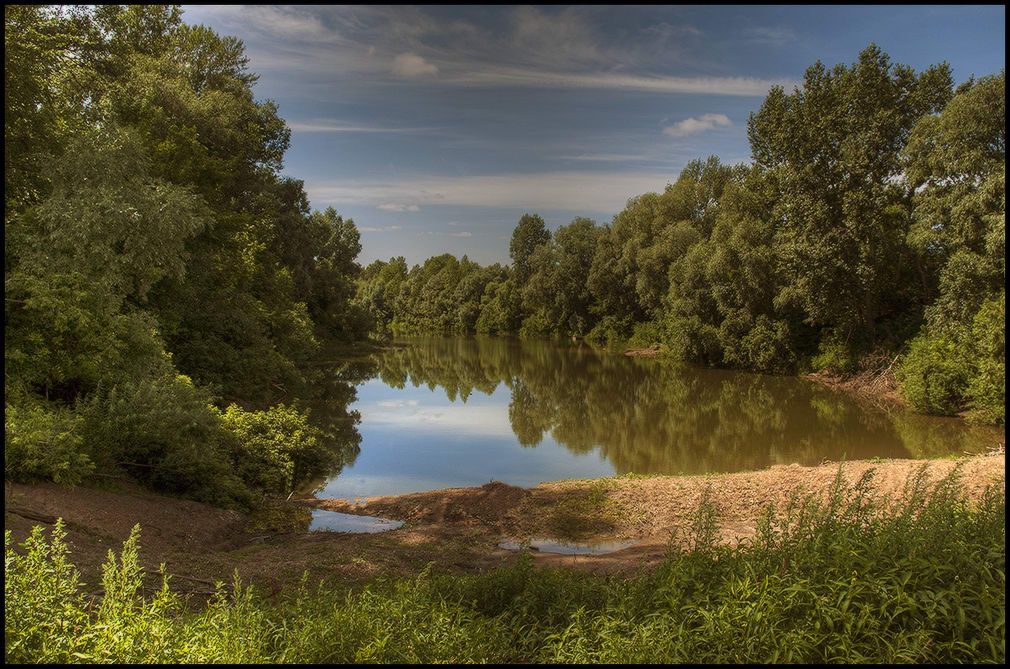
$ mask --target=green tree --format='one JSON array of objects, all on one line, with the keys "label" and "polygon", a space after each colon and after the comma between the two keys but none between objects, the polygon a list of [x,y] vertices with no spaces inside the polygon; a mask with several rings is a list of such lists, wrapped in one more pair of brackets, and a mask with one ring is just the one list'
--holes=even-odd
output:
[{"label": "green tree", "polygon": [[780,87],[773,88],[759,111],[751,116],[748,129],[754,162],[768,171],[775,194],[774,220],[784,283],[777,300],[803,308],[810,323],[839,331],[846,340],[864,339],[871,347],[877,342],[877,320],[909,302],[902,271],[910,267],[911,257],[906,239],[911,222],[908,190],[900,180],[904,168],[899,154],[917,121],[924,115],[938,111],[951,98],[951,69],[946,65],[933,66],[918,75],[905,65],[894,65],[876,45],[869,46],[850,67],[840,64],[828,71],[819,61],[806,71],[803,87],[788,95]]},{"label": "green tree", "polygon": [[512,233],[509,250],[513,265],[513,277],[521,290],[524,286],[532,273],[531,258],[538,247],[549,242],[551,236],[542,218],[536,214],[524,214]]},{"label": "green tree", "polygon": [[1005,72],[964,84],[939,115],[925,117],[916,125],[905,152],[908,178],[915,189],[913,239],[923,267],[938,268],[937,300],[927,310],[928,321],[899,369],[903,395],[918,409],[932,413],[953,414],[970,407],[986,421],[1002,423],[1005,419]]}]

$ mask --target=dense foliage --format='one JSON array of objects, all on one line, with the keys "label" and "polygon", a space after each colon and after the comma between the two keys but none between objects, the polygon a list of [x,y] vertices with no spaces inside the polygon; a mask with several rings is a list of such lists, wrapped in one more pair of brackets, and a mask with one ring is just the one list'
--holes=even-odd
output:
[{"label": "dense foliage", "polygon": [[662,344],[678,360],[776,373],[829,370],[856,373],[872,353],[906,354],[897,369],[905,396],[917,410],[948,415],[968,410],[987,422],[1003,423],[1005,398],[1005,73],[966,82],[955,91],[949,66],[939,65],[917,74],[870,45],[852,65],[827,69],[819,62],[807,70],[803,86],[790,94],[775,87],[748,123],[753,163],[726,167],[716,157],[692,161],[664,192],[637,196],[606,226],[581,218],[550,233],[538,215],[523,215],[510,242],[511,267],[485,267],[444,254],[408,270],[402,258],[372,264],[360,278],[357,300],[382,323],[399,330],[494,334],[586,336],[613,346]]},{"label": "dense foliage", "polygon": [[40,7],[6,6],[5,15],[5,476],[14,480],[51,479],[73,483],[94,472],[119,472],[160,489],[222,504],[242,503],[257,491],[283,492],[291,487],[290,477],[330,459],[323,435],[304,424],[305,415],[290,405],[265,413],[217,409],[231,402],[259,409],[308,387],[307,363],[325,341],[359,339],[368,328],[367,314],[352,306],[360,245],[354,224],[331,211],[311,212],[301,183],[279,174],[290,134],[272,101],[256,101],[241,41],[183,23],[177,6]]},{"label": "dense foliage", "polygon": [[975,503],[962,498],[955,473],[932,488],[924,482],[924,469],[908,483],[901,504],[883,508],[868,486],[872,472],[850,485],[840,473],[826,500],[797,497],[786,509],[769,509],[753,538],[731,547],[717,543],[717,512],[704,500],[687,534],[672,537],[668,557],[657,570],[631,578],[599,576],[566,569],[533,569],[530,560],[470,576],[423,574],[414,580],[387,580],[353,591],[308,586],[274,604],[236,583],[230,594],[223,589],[207,609],[190,611],[168,587],[145,599],[137,557],[138,531],[128,541],[118,562],[111,553],[98,596],[83,593],[58,527],[50,544],[38,528],[26,543],[27,555],[14,550],[5,532],[5,660],[9,662],[609,662],[798,662],[994,662],[1005,662],[1005,494],[1002,480]]}]

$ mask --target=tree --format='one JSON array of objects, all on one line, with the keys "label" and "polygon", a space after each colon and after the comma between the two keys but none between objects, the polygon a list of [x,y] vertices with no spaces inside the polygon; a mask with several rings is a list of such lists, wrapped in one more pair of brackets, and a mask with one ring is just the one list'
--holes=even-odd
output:
[{"label": "tree", "polygon": [[532,274],[523,292],[523,309],[534,317],[530,329],[539,328],[544,332],[584,335],[591,329],[590,307],[592,299],[587,283],[590,270],[601,230],[594,221],[586,218],[576,218],[568,225],[559,227],[555,232],[551,241],[538,247],[531,260]]},{"label": "tree", "polygon": [[938,297],[927,311],[928,321],[899,368],[903,394],[915,408],[932,413],[953,414],[969,407],[989,422],[1005,422],[1005,72],[965,84],[938,116],[926,116],[916,125],[905,152],[908,178],[915,189],[913,238],[923,266],[939,268]]},{"label": "tree", "polygon": [[531,259],[537,248],[550,240],[550,233],[547,229],[542,218],[536,214],[524,214],[514,230],[510,243],[510,256],[513,261],[513,276],[520,289],[525,286],[532,272]]},{"label": "tree", "polygon": [[850,67],[840,64],[828,71],[819,61],[806,71],[803,87],[788,95],[779,87],[773,88],[758,113],[750,115],[748,130],[755,164],[767,170],[776,193],[774,215],[784,283],[777,300],[803,307],[811,324],[835,328],[846,340],[863,334],[871,347],[877,340],[877,321],[892,306],[883,297],[902,291],[902,271],[911,258],[905,238],[910,224],[908,191],[900,184],[903,167],[899,154],[916,122],[924,115],[938,111],[950,98],[953,83],[948,65],[933,66],[917,76],[907,65],[891,65],[888,56],[873,44]]}]

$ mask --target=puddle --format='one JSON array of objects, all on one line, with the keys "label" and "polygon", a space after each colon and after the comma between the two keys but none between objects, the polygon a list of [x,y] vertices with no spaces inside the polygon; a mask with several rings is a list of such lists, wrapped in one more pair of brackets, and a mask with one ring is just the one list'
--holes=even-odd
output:
[{"label": "puddle", "polygon": [[403,521],[367,516],[362,516],[318,509],[314,509],[312,513],[312,519],[308,531],[326,531],[356,533],[376,533],[396,529],[403,525]]},{"label": "puddle", "polygon": [[[584,554],[604,554],[613,552],[633,546],[636,542],[628,541],[603,541],[584,544],[558,542],[544,539],[531,539],[528,544],[530,549],[542,552],[571,555]],[[500,548],[511,550],[519,550],[523,547],[519,542],[507,541],[498,544]]]}]

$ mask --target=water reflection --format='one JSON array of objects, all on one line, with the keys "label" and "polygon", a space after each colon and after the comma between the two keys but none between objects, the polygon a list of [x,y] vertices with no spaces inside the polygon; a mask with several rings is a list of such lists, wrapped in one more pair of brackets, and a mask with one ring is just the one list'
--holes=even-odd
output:
[{"label": "water reflection", "polygon": [[328,496],[395,494],[459,485],[481,485],[491,478],[518,485],[533,485],[544,480],[629,473],[660,474],[731,472],[791,463],[816,464],[824,459],[915,458],[983,451],[1004,438],[1003,430],[871,406],[850,396],[801,379],[698,368],[664,361],[602,354],[584,346],[540,340],[427,338],[407,340],[374,356],[372,369],[363,364],[357,372],[376,376],[357,388],[362,449],[357,461],[348,460],[343,475],[315,480],[313,489]]},{"label": "water reflection", "polygon": [[348,514],[318,509],[314,509],[308,531],[328,531],[348,533],[377,533],[400,528],[404,523],[400,521],[376,517]]}]

